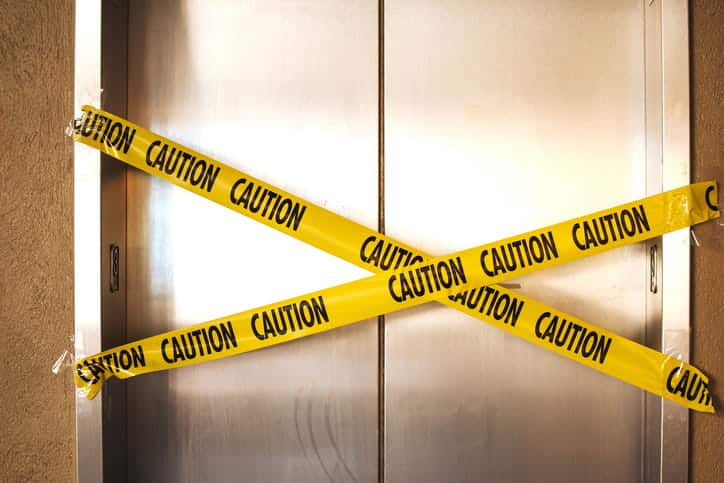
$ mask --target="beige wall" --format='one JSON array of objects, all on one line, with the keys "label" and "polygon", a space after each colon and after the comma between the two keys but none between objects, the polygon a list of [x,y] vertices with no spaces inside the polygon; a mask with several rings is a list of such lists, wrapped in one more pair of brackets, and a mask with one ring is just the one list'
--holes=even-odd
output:
[{"label": "beige wall", "polygon": [[[40,481],[61,483],[74,481],[73,391],[69,373],[57,378],[49,372],[53,359],[69,346],[68,336],[72,335],[72,142],[61,134],[72,114],[73,58],[73,0],[0,1],[0,267],[0,326],[4,331],[0,341],[0,408],[3,420],[0,442],[0,482]],[[716,179],[724,183],[724,63],[724,4],[719,0],[692,1],[693,166],[695,180]],[[712,222],[695,230],[702,246],[694,251],[693,336],[693,361],[716,380],[713,390],[721,409],[724,398],[724,313],[722,271],[724,267],[724,228]],[[691,438],[691,473],[693,482],[724,482],[724,410],[716,416],[693,415]]]},{"label": "beige wall", "polygon": [[63,377],[54,377],[50,370],[54,358],[72,345],[68,339],[73,333],[72,196],[72,141],[63,135],[63,127],[72,117],[74,1],[0,0],[0,326],[2,330],[0,343],[0,481],[9,483],[30,481],[71,482],[74,475],[74,457],[73,388],[67,372]]},{"label": "beige wall", "polygon": [[[696,414],[692,415],[690,482],[724,482],[724,226],[719,225],[724,219],[695,228],[695,232],[701,246],[693,250],[692,321],[692,361],[714,379],[714,395],[719,413],[714,416]],[[693,181],[716,179],[724,188],[724,2],[720,0],[693,0],[691,6],[692,142]],[[720,206],[724,206],[724,196],[720,195]]]}]

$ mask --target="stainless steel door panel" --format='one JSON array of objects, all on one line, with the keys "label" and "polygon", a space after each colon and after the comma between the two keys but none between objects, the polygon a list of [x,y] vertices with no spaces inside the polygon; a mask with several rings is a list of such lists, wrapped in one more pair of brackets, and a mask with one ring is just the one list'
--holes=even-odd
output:
[{"label": "stainless steel door panel", "polygon": [[[130,2],[128,115],[132,120],[370,226],[377,226],[377,117],[376,46],[367,40],[376,36],[377,11],[375,2],[138,2]],[[377,330],[373,320],[342,330],[231,359],[128,380],[128,479],[135,482],[328,481],[374,481],[377,475]],[[131,340],[232,313],[363,276],[366,272],[223,208],[139,172],[128,175],[128,336]]]},{"label": "stainless steel door panel", "polygon": [[[451,2],[387,0],[385,15],[385,123],[385,220],[388,233],[437,255],[451,252],[646,195],[643,4],[635,1],[557,2]],[[641,481],[643,392],[578,365],[445,307],[427,306],[386,317],[386,481],[552,481]],[[643,244],[520,279],[523,293],[638,341],[644,339],[648,261]]]},{"label": "stainless steel door panel", "polygon": [[[688,183],[687,0],[503,1],[386,0],[383,39],[379,35],[378,2],[321,0],[203,1],[77,0],[76,104],[96,104],[371,227],[377,227],[378,182],[383,179],[386,232],[433,254],[442,254]],[[235,358],[110,383],[93,402],[76,396],[79,482],[374,481],[601,481],[686,482],[688,411],[505,334],[491,326],[434,304],[387,316],[383,335],[374,320]],[[362,270],[197,197],[79,147],[75,159],[76,356],[367,275]],[[525,294],[677,357],[688,358],[688,232],[684,230],[656,240],[519,279]],[[120,247],[120,291],[109,292],[109,243]],[[385,127],[385,171],[378,174],[378,114]],[[378,72],[385,73],[384,110],[378,113]],[[649,249],[655,246],[656,280],[651,285]],[[383,387],[384,409],[377,405]]]}]

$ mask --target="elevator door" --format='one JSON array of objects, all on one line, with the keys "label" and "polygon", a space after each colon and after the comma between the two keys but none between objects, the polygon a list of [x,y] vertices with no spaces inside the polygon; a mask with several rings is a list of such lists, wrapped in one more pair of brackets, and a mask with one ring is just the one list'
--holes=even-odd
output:
[{"label": "elevator door", "polygon": [[[643,2],[632,0],[569,1],[385,0],[385,221],[388,234],[438,256],[646,196],[645,105]],[[448,308],[428,305],[386,316],[385,379],[385,469],[387,481],[456,482],[633,482],[641,480],[644,396],[640,390],[576,364]],[[641,244],[516,280],[524,294],[637,341],[644,339],[648,280],[646,248]]]},{"label": "elevator door", "polygon": [[[275,0],[243,2],[188,0],[159,2],[133,1],[129,3],[128,115],[131,120],[368,226],[377,226],[377,50],[377,7],[375,2],[325,0],[306,2]],[[128,380],[128,482],[256,482],[377,481],[378,350],[375,320],[239,357]],[[136,171],[128,173],[128,243],[127,338],[132,340],[229,314],[364,276],[367,272],[178,188]]]},{"label": "elevator door", "polygon": [[[89,76],[77,69],[77,92],[104,79],[102,105],[132,121],[349,218],[437,256],[478,245],[685,184],[688,180],[688,90],[685,61],[670,58],[685,52],[686,1],[633,0],[444,0],[157,0],[103,1],[103,42],[100,38],[100,15],[78,22],[78,65],[91,65]],[[665,480],[686,481],[686,409],[661,408],[661,399],[506,334],[489,325],[433,303],[241,356],[109,383],[101,399],[77,399],[79,482],[112,482],[502,482],[644,482]],[[369,275],[365,271],[142,172],[116,165],[76,156],[76,224],[101,219],[101,255],[111,243],[121,245],[121,291],[100,297],[102,316],[82,300],[101,274],[101,291],[107,290],[108,264],[98,262],[93,239],[77,228],[76,271],[91,281],[83,286],[76,274],[78,355],[179,328]],[[674,274],[653,293],[650,268],[663,258],[652,249],[668,239],[632,246],[514,280],[522,294],[660,350],[662,334],[680,338],[672,346],[686,358],[688,315],[687,233],[679,232],[661,272]],[[100,6],[89,0],[77,4],[98,13]],[[679,325],[667,327],[666,314],[675,313]],[[104,202],[90,207],[100,188]],[[673,29],[675,43],[663,49]]]}]

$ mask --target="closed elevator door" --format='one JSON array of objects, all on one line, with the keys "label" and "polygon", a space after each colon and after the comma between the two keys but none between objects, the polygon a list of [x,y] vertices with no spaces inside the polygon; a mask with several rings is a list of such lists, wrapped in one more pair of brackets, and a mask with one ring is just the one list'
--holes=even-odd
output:
[{"label": "closed elevator door", "polygon": [[[647,140],[644,10],[649,0],[548,1],[392,0],[139,1],[128,1],[128,119],[374,229],[378,227],[379,180],[384,179],[383,220],[388,235],[438,256],[645,196],[650,186]],[[435,303],[385,316],[381,342],[376,319],[241,356],[126,380],[127,482],[376,482],[419,482],[643,481],[645,397],[642,391],[569,361]],[[366,276],[367,272],[162,181],[129,168],[126,194],[127,340],[134,340]],[[522,293],[639,342],[647,339],[648,249],[641,243],[517,280]],[[384,125],[384,172],[378,171],[378,134]],[[377,5],[385,6],[381,25]]]},{"label": "closed elevator door", "polygon": [[[631,0],[569,1],[385,0],[385,220],[388,234],[437,256],[560,221],[646,195],[643,2]],[[443,306],[428,305],[386,316],[385,377],[385,471],[387,481],[592,482],[630,482],[641,481],[644,395],[640,390],[576,364]],[[648,258],[643,243],[519,279],[522,293],[640,342],[645,332]]]},{"label": "closed elevator door", "polygon": [[[186,0],[129,2],[128,111],[129,119],[262,179],[369,226],[377,226],[377,45],[377,7],[375,2],[287,1],[234,2]],[[233,358],[128,380],[128,482],[256,482],[377,481],[378,356],[376,319],[314,337]],[[128,174],[128,339],[132,340],[266,304],[364,276],[363,270],[157,179],[135,171]]]}]

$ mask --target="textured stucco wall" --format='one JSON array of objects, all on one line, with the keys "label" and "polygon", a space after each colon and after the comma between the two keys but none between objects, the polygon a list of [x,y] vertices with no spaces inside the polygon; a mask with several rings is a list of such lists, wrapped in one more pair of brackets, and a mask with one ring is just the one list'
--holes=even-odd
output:
[{"label": "textured stucco wall", "polygon": [[[692,359],[695,365],[714,377],[713,391],[718,410],[717,416],[693,414],[691,421],[691,457],[690,468],[691,482],[724,482],[724,225],[724,219],[695,228],[695,232],[701,246],[693,249],[692,318]],[[724,189],[724,2],[720,0],[693,0],[691,4],[691,45],[692,121],[692,155],[693,181],[716,179]],[[720,206],[724,207],[724,196],[720,195]]]},{"label": "textured stucco wall", "polygon": [[[72,115],[73,53],[73,0],[0,1],[0,197],[0,326],[4,330],[0,342],[0,408],[3,418],[0,433],[0,482],[34,481],[67,483],[73,481],[73,391],[67,371],[64,377],[53,377],[49,369],[53,358],[66,348],[72,329],[72,151],[70,141],[61,135],[63,127]],[[693,335],[693,362],[715,378],[714,392],[720,409],[718,416],[692,415],[691,482],[724,482],[724,364],[724,276],[724,227],[711,223],[695,229],[702,246],[694,250]],[[693,136],[692,141],[694,180],[716,179],[724,183],[724,61],[724,3],[719,0],[693,0],[691,9],[692,35]]]},{"label": "textured stucco wall", "polygon": [[73,334],[72,197],[72,142],[63,135],[63,128],[72,116],[74,2],[70,0],[38,1],[0,0],[0,326],[2,330],[0,340],[0,482],[71,482],[74,476],[73,390],[67,373],[62,377],[52,376],[50,369],[54,358],[71,345],[68,337]]}]

